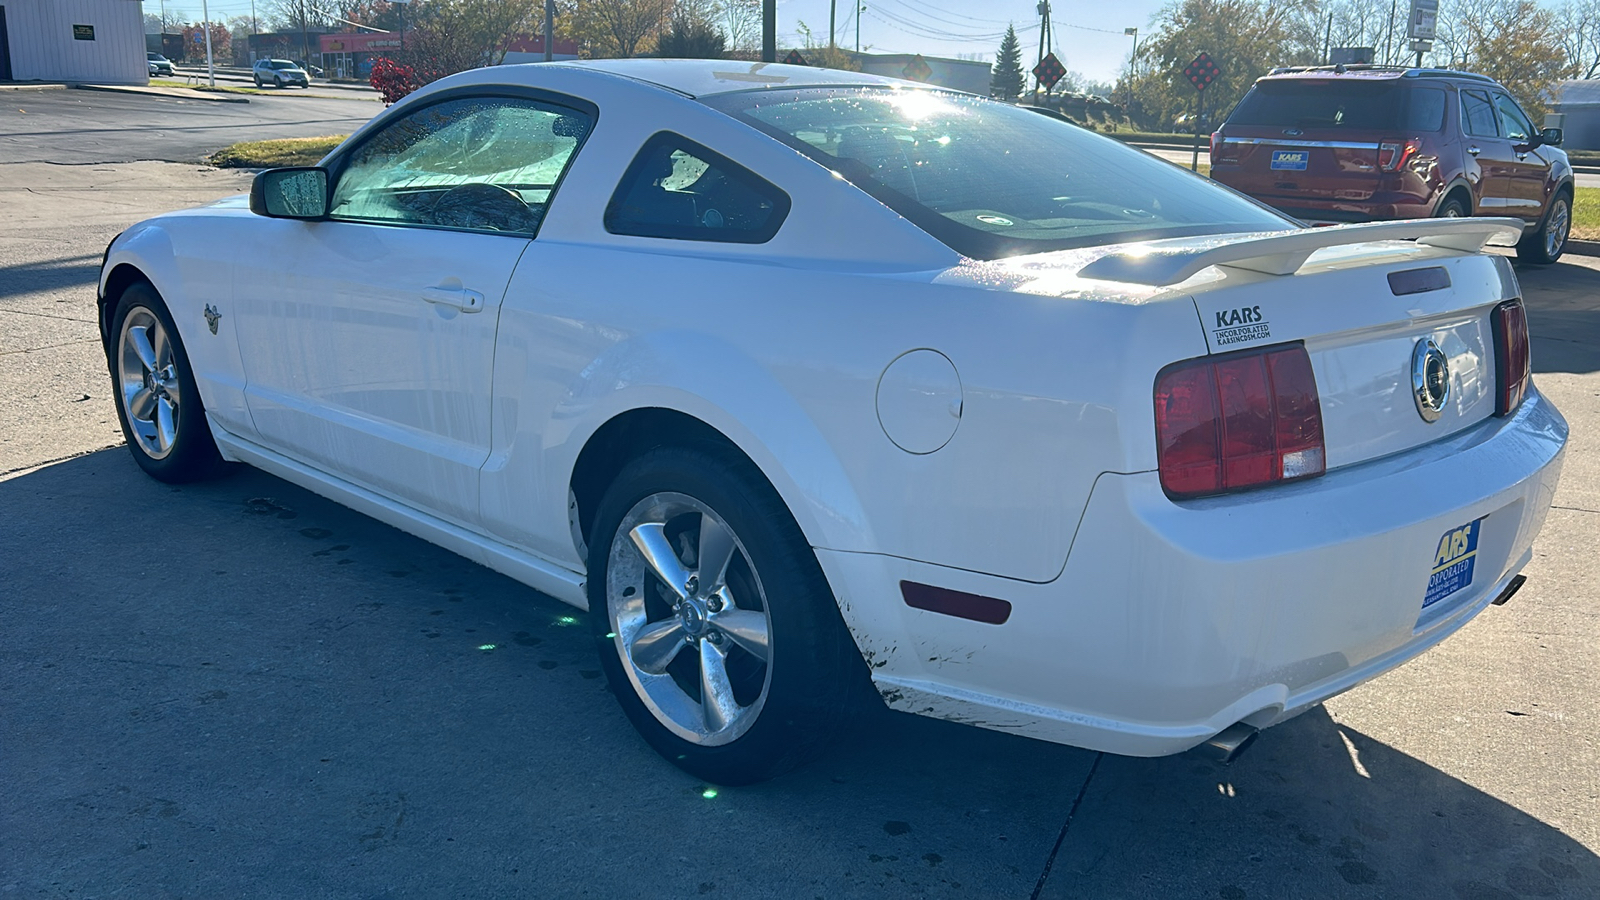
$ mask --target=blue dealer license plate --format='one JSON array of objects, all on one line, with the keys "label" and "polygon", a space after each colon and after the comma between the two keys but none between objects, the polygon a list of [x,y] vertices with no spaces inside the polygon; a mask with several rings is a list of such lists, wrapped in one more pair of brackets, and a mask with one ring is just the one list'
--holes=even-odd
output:
[{"label": "blue dealer license plate", "polygon": [[1472,522],[1445,532],[1437,546],[1422,608],[1426,608],[1469,586],[1473,578],[1480,534],[1485,520],[1481,518]]},{"label": "blue dealer license plate", "polygon": [[1270,168],[1274,170],[1290,170],[1303,171],[1307,169],[1309,152],[1304,150],[1294,151],[1287,151],[1279,150],[1272,153]]}]

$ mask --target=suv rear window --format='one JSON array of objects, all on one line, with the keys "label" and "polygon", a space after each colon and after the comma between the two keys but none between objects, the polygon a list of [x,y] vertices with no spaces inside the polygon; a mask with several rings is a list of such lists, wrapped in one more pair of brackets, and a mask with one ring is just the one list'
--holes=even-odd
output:
[{"label": "suv rear window", "polygon": [[1395,131],[1401,127],[1403,91],[1394,81],[1370,82],[1285,79],[1257,83],[1229,116],[1228,123],[1232,125],[1378,131]]}]

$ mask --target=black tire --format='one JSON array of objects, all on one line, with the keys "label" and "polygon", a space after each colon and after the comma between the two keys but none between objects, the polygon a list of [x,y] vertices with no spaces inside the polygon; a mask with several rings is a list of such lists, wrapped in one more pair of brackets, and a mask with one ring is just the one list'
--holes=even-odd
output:
[{"label": "black tire", "polygon": [[[149,475],[166,483],[183,483],[215,477],[228,470],[213,440],[181,336],[159,294],[148,283],[138,282],[126,288],[117,302],[112,321],[111,342],[107,355],[114,401],[125,440],[137,464]],[[159,340],[149,340],[158,366],[155,374],[143,362],[131,339],[132,328],[144,328],[148,339],[151,321],[160,325]],[[130,401],[150,410],[149,419],[129,413]],[[171,423],[170,437],[161,429],[162,403],[170,413],[163,418]],[[145,376],[143,382],[132,374],[143,369]]]},{"label": "black tire", "polygon": [[1572,214],[1572,192],[1565,188],[1557,192],[1536,230],[1522,238],[1517,247],[1519,260],[1534,265],[1547,265],[1556,262],[1564,252],[1570,233]]},{"label": "black tire", "polygon": [[1468,217],[1470,212],[1458,196],[1452,196],[1443,203],[1435,213],[1435,217],[1446,218]]},{"label": "black tire", "polygon": [[[753,465],[735,452],[712,446],[655,448],[624,467],[599,503],[589,545],[589,618],[610,688],[635,728],[659,755],[702,780],[723,785],[744,785],[773,778],[819,756],[842,727],[853,721],[868,672],[845,628],[819,564],[786,506]],[[637,529],[659,527],[663,543],[682,575],[694,568],[687,599],[673,593],[629,536]],[[702,540],[710,524],[728,529],[725,591],[698,590]],[[653,676],[637,665],[639,643],[624,644],[648,628],[669,636],[656,646],[674,648]],[[732,698],[728,713],[713,713],[701,688],[708,653],[728,690],[710,695]],[[764,643],[751,641],[747,624],[755,613],[765,613]],[[737,623],[726,633],[718,632],[719,623]],[[678,612],[700,600],[699,612]],[[748,645],[767,652],[765,663]]]}]

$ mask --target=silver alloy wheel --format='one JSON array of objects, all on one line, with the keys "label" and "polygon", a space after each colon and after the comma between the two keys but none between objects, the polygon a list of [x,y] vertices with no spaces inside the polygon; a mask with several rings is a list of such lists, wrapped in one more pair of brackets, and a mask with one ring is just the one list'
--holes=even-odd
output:
[{"label": "silver alloy wheel", "polygon": [[1560,254],[1565,244],[1570,226],[1570,216],[1569,203],[1565,196],[1559,196],[1550,212],[1550,219],[1547,224],[1545,236],[1545,256],[1552,260]]},{"label": "silver alloy wheel", "polygon": [[682,739],[701,746],[723,746],[741,737],[757,720],[770,690],[771,620],[760,578],[737,535],[720,515],[693,496],[665,491],[639,500],[622,519],[608,551],[606,597],[611,636],[637,696],[663,726]]},{"label": "silver alloy wheel", "polygon": [[147,307],[135,307],[124,319],[118,341],[118,382],[124,411],[132,434],[142,451],[152,459],[163,459],[171,453],[177,438],[181,393],[174,346],[161,322]]}]

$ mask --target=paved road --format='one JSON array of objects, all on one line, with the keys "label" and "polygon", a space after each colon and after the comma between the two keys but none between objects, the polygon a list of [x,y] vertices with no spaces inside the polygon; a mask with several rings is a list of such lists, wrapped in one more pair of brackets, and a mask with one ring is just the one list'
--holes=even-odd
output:
[{"label": "paved road", "polygon": [[379,101],[367,99],[326,99],[290,94],[284,97],[253,95],[250,103],[228,103],[206,100],[78,90],[0,90],[0,159],[9,162],[45,162],[77,164],[147,160],[196,163],[209,153],[236,141],[349,133],[383,109]]},{"label": "paved road", "polygon": [[240,190],[245,177],[183,165],[0,165],[0,527],[0,896],[428,897],[515,896],[1283,898],[1600,897],[1600,702],[1591,685],[1600,667],[1600,575],[1591,549],[1600,509],[1600,260],[1520,271],[1531,304],[1537,379],[1574,424],[1564,479],[1523,592],[1413,663],[1268,733],[1231,769],[1190,756],[1129,760],[885,712],[823,762],[766,786],[713,792],[659,759],[636,737],[604,690],[580,614],[479,567],[259,472],[177,489],[144,478],[120,444],[93,328],[93,277],[105,241],[137,217]]}]

